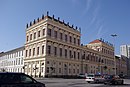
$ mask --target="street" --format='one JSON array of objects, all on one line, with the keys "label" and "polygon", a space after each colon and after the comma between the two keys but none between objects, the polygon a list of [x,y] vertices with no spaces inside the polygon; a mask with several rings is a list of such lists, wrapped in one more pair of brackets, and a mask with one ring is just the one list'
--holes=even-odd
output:
[{"label": "street", "polygon": [[69,79],[55,78],[43,78],[41,79],[37,79],[37,81],[44,83],[45,83],[46,87],[130,87],[130,79],[126,79],[124,80],[124,84],[122,85],[106,85],[99,83],[101,84],[98,84],[94,83],[90,84],[84,81],[86,80],[82,79]]}]

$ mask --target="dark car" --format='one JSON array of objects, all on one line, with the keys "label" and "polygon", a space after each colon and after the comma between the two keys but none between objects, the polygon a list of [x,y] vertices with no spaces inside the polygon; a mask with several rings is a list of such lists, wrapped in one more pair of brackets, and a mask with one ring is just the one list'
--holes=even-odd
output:
[{"label": "dark car", "polygon": [[23,73],[17,73],[5,72],[1,72],[0,75],[0,87],[9,87],[7,86],[12,87],[45,87],[45,84],[38,82],[34,79],[28,75],[27,75]]},{"label": "dark car", "polygon": [[118,76],[116,75],[108,75],[103,78],[105,78],[104,83],[105,84],[123,84],[124,82],[124,80]]},{"label": "dark car", "polygon": [[78,78],[82,78],[85,79],[86,78],[86,74],[82,74],[82,73],[78,75]]}]

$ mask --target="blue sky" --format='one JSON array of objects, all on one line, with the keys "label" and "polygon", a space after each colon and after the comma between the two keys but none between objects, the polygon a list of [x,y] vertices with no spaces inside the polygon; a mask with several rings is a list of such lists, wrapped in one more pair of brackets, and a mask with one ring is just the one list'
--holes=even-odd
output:
[{"label": "blue sky", "polygon": [[[25,43],[25,29],[26,24],[35,19],[42,16],[42,14],[46,14],[48,10],[51,17],[54,13],[56,19],[57,18],[60,17],[61,20],[65,20],[66,24],[68,22],[72,25],[76,26],[81,27],[81,31],[82,35],[81,37],[81,41],[83,44],[87,44],[92,41],[99,38],[103,38],[104,40],[109,42],[111,43],[115,43],[116,47],[116,54],[119,54],[119,49],[120,45],[126,44],[130,44],[130,0],[0,0],[0,52],[5,51],[6,51],[19,47],[23,46]],[[115,39],[111,37],[111,34],[116,34],[118,35]]]}]

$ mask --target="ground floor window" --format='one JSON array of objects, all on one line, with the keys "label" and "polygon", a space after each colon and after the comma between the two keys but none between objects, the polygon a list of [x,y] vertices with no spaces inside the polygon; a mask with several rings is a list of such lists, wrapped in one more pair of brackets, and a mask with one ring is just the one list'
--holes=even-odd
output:
[{"label": "ground floor window", "polygon": [[49,73],[49,67],[47,67],[47,73]]}]

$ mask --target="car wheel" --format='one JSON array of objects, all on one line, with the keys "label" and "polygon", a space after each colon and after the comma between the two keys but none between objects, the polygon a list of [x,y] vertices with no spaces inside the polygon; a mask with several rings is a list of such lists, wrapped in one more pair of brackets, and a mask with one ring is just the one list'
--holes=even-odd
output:
[{"label": "car wheel", "polygon": [[104,85],[107,85],[107,83],[104,83]]},{"label": "car wheel", "polygon": [[124,81],[122,79],[121,85],[125,84],[124,83]]},{"label": "car wheel", "polygon": [[89,83],[90,83],[90,81],[86,81]]},{"label": "car wheel", "polygon": [[115,81],[114,83],[115,85],[119,83]]}]

